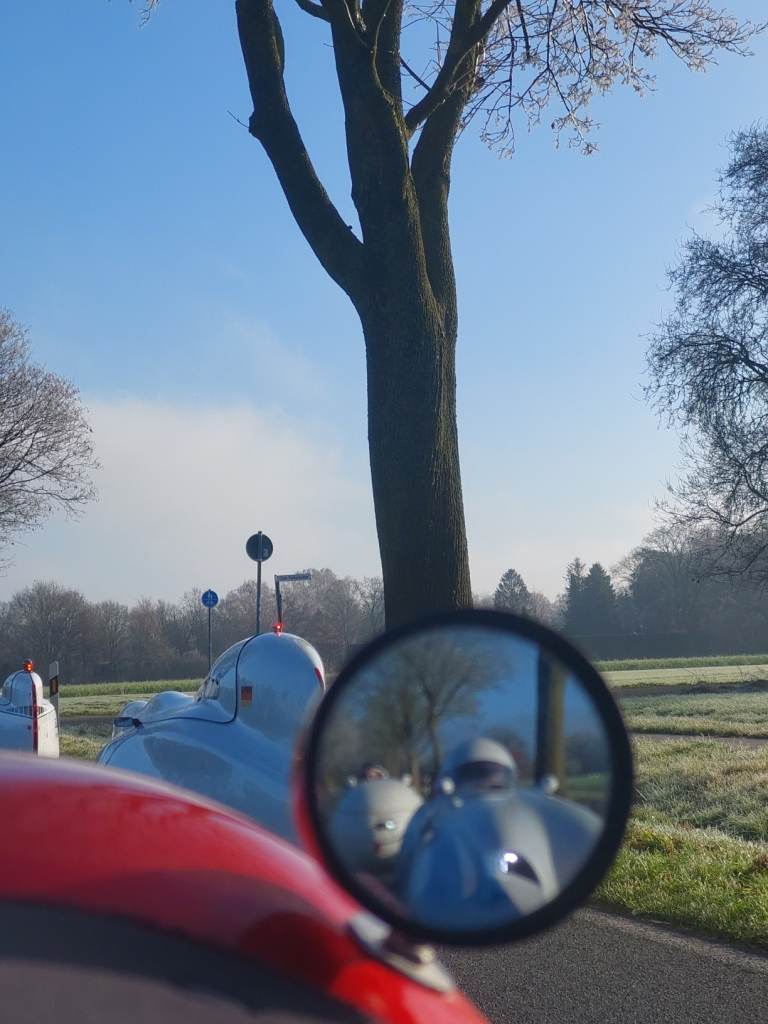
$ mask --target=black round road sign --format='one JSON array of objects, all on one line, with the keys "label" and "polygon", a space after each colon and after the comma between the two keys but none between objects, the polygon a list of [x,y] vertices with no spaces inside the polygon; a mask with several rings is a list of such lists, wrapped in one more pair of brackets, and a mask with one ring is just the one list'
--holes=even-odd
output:
[{"label": "black round road sign", "polygon": [[246,552],[249,558],[258,562],[264,561],[270,558],[273,552],[273,544],[269,537],[262,533],[258,533],[251,536],[246,543]]}]

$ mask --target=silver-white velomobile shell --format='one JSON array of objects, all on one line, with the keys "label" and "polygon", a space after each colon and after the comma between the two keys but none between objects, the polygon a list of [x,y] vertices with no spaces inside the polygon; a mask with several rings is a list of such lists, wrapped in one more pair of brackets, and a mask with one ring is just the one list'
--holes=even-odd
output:
[{"label": "silver-white velomobile shell", "polygon": [[159,694],[148,701],[132,701],[115,720],[112,739],[97,756],[97,762],[154,776],[195,791],[241,811],[280,836],[296,842],[289,796],[289,779],[295,741],[304,722],[325,689],[323,664],[317,652],[306,641],[290,634],[267,633],[244,640],[227,650],[218,660],[194,697],[171,691]]},{"label": "silver-white velomobile shell", "polygon": [[43,684],[38,674],[32,671],[20,670],[10,675],[5,681],[0,698],[0,749],[33,752],[42,756],[59,757],[59,740],[57,718],[53,705],[43,697]]},{"label": "silver-white velomobile shell", "polygon": [[405,831],[413,815],[423,803],[421,796],[399,779],[366,779],[346,789],[336,805],[329,821],[329,835],[334,846],[353,870],[374,872],[391,865],[385,864],[399,853]]}]

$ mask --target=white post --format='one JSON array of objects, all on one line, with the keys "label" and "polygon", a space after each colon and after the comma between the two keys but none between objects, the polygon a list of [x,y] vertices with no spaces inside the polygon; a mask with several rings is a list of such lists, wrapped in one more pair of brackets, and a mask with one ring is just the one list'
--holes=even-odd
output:
[{"label": "white post", "polygon": [[57,726],[57,734],[60,730],[59,695],[59,664],[57,660],[49,664],[49,686],[50,700],[55,710]]}]

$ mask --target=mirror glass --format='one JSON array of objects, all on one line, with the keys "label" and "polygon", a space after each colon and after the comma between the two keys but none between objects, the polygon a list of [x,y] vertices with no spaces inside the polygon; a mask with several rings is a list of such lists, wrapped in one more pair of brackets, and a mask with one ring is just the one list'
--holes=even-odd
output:
[{"label": "mirror glass", "polygon": [[473,624],[423,630],[384,646],[352,673],[345,672],[329,705],[315,746],[311,801],[324,846],[344,872],[381,907],[425,929],[458,933],[503,928],[545,906],[569,885],[589,861],[604,831],[612,789],[611,746],[603,713],[580,678],[538,642],[512,632]]}]

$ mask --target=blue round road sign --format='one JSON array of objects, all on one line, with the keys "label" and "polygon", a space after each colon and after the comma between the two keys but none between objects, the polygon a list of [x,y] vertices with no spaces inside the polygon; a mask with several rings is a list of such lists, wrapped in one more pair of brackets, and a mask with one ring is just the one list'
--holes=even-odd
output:
[{"label": "blue round road sign", "polygon": [[216,606],[219,600],[218,596],[214,591],[210,589],[203,593],[201,598],[202,604],[206,607],[211,608]]}]

